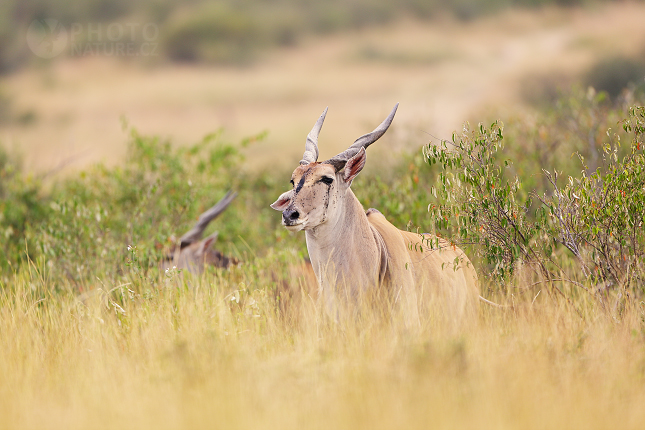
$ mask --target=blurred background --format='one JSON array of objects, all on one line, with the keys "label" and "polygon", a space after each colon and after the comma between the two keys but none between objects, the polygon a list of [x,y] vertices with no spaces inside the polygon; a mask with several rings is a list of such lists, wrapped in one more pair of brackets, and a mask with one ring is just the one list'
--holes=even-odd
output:
[{"label": "blurred background", "polygon": [[124,122],[144,133],[162,136],[181,146],[199,141],[206,134],[219,131],[232,142],[266,131],[266,138],[245,148],[247,168],[295,164],[301,155],[306,134],[326,106],[331,107],[320,139],[321,157],[329,157],[378,124],[398,101],[401,105],[392,129],[384,138],[378,151],[412,151],[436,137],[447,138],[467,120],[475,122],[530,114],[573,87],[593,87],[617,98],[626,87],[643,85],[645,73],[645,3],[632,1],[568,0],[342,0],[318,1],[310,0],[3,0],[0,4],[0,145],[21,156],[26,171],[43,173],[62,167],[72,171],[99,161],[114,164],[123,159],[127,141]]}]

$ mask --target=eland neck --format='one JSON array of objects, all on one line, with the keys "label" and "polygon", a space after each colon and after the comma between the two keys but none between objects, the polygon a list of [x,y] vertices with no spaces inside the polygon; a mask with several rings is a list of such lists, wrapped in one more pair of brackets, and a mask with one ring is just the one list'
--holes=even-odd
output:
[{"label": "eland neck", "polygon": [[328,218],[328,221],[312,229],[306,231],[306,239],[308,251],[315,272],[323,291],[328,290],[336,284],[343,282],[353,291],[361,290],[378,279],[379,268],[377,263],[379,251],[372,229],[362,206],[349,187],[344,197],[337,202],[338,206],[335,210],[337,216]]}]

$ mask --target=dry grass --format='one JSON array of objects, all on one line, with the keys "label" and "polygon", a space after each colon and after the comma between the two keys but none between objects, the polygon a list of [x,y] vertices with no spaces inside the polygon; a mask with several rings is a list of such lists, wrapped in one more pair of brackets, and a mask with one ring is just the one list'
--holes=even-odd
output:
[{"label": "dry grass", "polygon": [[[0,427],[7,429],[174,428],[384,429],[388,428],[567,429],[641,428],[645,418],[645,345],[642,302],[618,320],[609,317],[592,304],[579,300],[587,315],[585,321],[563,303],[541,296],[531,305],[531,296],[512,311],[482,307],[477,326],[456,334],[446,334],[428,315],[419,329],[406,329],[400,320],[365,308],[353,317],[332,323],[308,297],[290,302],[285,313],[279,313],[269,287],[276,279],[242,270],[207,276],[187,287],[177,278],[167,278],[155,287],[148,283],[127,286],[141,293],[130,293],[125,286],[82,301],[67,293],[51,293],[53,286],[33,269],[0,289]],[[248,292],[247,285],[264,286]]]},{"label": "dry grass", "polygon": [[556,74],[570,76],[584,72],[588,66],[607,55],[634,55],[645,46],[644,3],[607,3],[597,9],[571,9],[505,13],[472,22],[433,21],[428,23],[400,22],[391,26],[307,41],[300,46],[269,54],[260,63],[248,68],[194,67],[171,65],[145,67],[123,58],[72,58],[3,78],[0,85],[12,100],[15,116],[31,112],[34,122],[29,125],[3,125],[0,140],[7,146],[16,145],[26,155],[28,168],[42,172],[70,156],[82,154],[78,166],[104,159],[111,163],[121,160],[126,145],[119,118],[124,114],[142,133],[169,136],[177,143],[192,143],[222,126],[233,140],[268,129],[268,141],[253,146],[248,158],[253,167],[299,159],[307,131],[326,105],[331,109],[321,140],[321,157],[330,156],[379,123],[397,101],[402,103],[394,125],[381,147],[417,148],[429,140],[424,131],[446,138],[465,121],[490,106],[503,107],[502,114],[516,113],[524,76]]}]

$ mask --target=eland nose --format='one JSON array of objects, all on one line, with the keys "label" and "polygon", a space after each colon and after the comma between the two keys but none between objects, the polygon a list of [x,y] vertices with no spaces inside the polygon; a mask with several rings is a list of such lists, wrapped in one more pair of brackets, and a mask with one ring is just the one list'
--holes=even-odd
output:
[{"label": "eland nose", "polygon": [[300,215],[298,211],[293,209],[286,209],[283,213],[283,218],[285,222],[286,223],[290,223],[295,221],[299,218],[299,214]]}]

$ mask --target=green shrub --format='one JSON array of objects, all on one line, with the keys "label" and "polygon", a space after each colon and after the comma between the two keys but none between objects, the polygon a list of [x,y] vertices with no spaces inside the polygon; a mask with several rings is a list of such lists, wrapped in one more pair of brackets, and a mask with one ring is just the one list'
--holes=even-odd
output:
[{"label": "green shrub", "polygon": [[36,230],[40,222],[48,217],[49,211],[46,199],[42,197],[40,180],[33,177],[23,177],[17,157],[10,155],[0,146],[0,272],[4,273],[12,267],[16,267],[25,261],[28,253],[36,248],[37,240]]},{"label": "green shrub", "polygon": [[[609,140],[602,147],[602,155],[593,170],[584,164],[585,158],[578,152],[580,170],[566,174],[545,164],[538,164],[548,184],[547,190],[538,191],[540,187],[527,174],[519,175],[511,159],[505,159],[503,128],[502,122],[494,122],[489,128],[481,125],[474,131],[466,124],[462,133],[453,135],[452,141],[443,141],[438,145],[427,145],[425,154],[430,165],[438,164],[441,168],[436,187],[431,191],[437,202],[429,207],[436,232],[447,233],[452,240],[473,250],[488,265],[492,274],[502,279],[509,279],[520,261],[532,269],[552,291],[565,294],[556,284],[564,282],[582,289],[604,300],[611,291],[622,301],[627,297],[642,297],[645,275],[645,234],[642,227],[645,210],[645,174],[643,152],[643,136],[645,120],[645,108],[633,107],[622,122],[624,135],[608,132]],[[594,110],[594,100],[588,100],[582,111]],[[563,177],[568,178],[563,187],[557,180]],[[629,140],[627,147],[620,144]]]},{"label": "green shrub", "polygon": [[[137,246],[139,261],[146,275],[148,267],[153,269],[171,243],[170,236],[179,236],[190,229],[199,215],[216,202],[230,189],[240,189],[239,165],[242,158],[237,147],[223,142],[218,134],[210,135],[196,145],[174,148],[169,142],[153,137],[143,137],[133,130],[127,156],[123,165],[113,168],[98,165],[76,177],[62,182],[54,190],[51,197],[51,206],[56,214],[42,229],[40,247],[43,255],[56,261],[58,268],[77,281],[88,278],[97,267],[111,271],[122,265],[128,255],[128,246]],[[243,228],[232,215],[234,210],[228,210],[216,223],[218,227],[226,225],[219,235],[222,242],[231,241]]]},{"label": "green shrub", "polygon": [[[144,137],[132,129],[127,155],[122,164],[115,167],[97,165],[53,184],[49,193],[43,193],[40,181],[24,178],[19,169],[1,152],[0,161],[0,232],[3,236],[0,259],[3,269],[17,269],[28,258],[48,264],[52,276],[67,280],[80,287],[83,283],[95,282],[97,276],[113,278],[136,272],[143,276],[157,277],[157,264],[172,243],[172,237],[179,237],[193,226],[199,215],[215,203],[231,188],[241,195],[209,228],[220,231],[217,248],[244,261],[255,258],[277,240],[299,245],[299,241],[278,227],[280,220],[268,206],[280,192],[280,187],[263,173],[249,178],[241,169],[241,147],[263,138],[264,133],[247,139],[237,146],[223,141],[219,133],[210,135],[195,145],[174,148],[169,142],[155,137]],[[136,265],[132,264],[135,259],[128,247],[136,247]],[[11,270],[2,272],[7,277]]]},{"label": "green shrub", "polygon": [[610,289],[618,289],[623,294],[632,294],[636,288],[639,297],[645,289],[645,235],[643,229],[645,210],[645,158],[643,153],[645,142],[645,107],[633,107],[622,124],[630,138],[627,144],[627,154],[620,156],[621,140],[618,135],[611,136],[612,140],[604,145],[602,161],[599,167],[589,175],[584,171],[576,178],[569,176],[563,188],[559,185],[557,172],[546,174],[553,188],[553,196],[541,196],[541,200],[550,213],[549,234],[555,241],[568,249],[579,262],[585,276],[593,281],[601,293],[605,293]]}]

